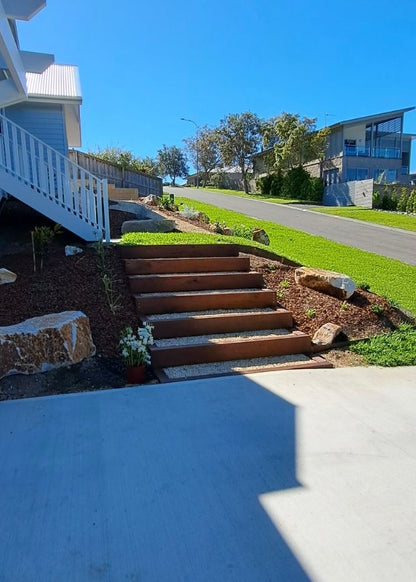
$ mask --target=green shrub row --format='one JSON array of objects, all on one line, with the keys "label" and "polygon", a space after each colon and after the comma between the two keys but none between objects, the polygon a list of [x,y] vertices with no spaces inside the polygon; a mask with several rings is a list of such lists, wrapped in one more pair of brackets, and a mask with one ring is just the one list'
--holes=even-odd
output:
[{"label": "green shrub row", "polygon": [[324,189],[324,185],[321,178],[312,177],[301,167],[293,168],[283,175],[281,171],[273,173],[258,179],[256,183],[257,188],[263,196],[278,198],[318,202],[322,202],[322,198]]},{"label": "green shrub row", "polygon": [[396,211],[411,214],[416,213],[416,189],[398,185],[391,186],[385,186],[382,188],[375,187],[373,194],[373,208],[391,211]]}]

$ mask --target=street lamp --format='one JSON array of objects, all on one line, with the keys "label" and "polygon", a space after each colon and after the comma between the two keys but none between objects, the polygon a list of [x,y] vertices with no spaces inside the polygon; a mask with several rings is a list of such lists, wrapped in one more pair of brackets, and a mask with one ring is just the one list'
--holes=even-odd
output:
[{"label": "street lamp", "polygon": [[196,139],[197,137],[196,146],[196,188],[199,188],[199,164],[198,143],[198,132],[199,128],[196,122],[190,119],[185,118],[181,117],[180,120],[184,121],[189,122],[195,125],[196,129]]}]

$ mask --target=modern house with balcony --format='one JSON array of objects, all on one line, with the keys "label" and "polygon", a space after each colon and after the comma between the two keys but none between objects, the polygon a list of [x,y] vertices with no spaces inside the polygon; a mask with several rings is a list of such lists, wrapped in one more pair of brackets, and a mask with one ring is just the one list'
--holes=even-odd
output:
[{"label": "modern house with balcony", "polygon": [[[371,203],[372,182],[410,184],[409,168],[413,135],[405,133],[403,129],[405,113],[415,110],[414,106],[402,109],[338,122],[328,127],[331,131],[324,159],[312,161],[304,164],[304,168],[313,176],[322,178],[326,187],[324,199],[325,204]],[[258,177],[267,173],[266,161],[271,151],[265,151],[254,156],[254,176]],[[360,191],[357,202],[356,195],[359,189]],[[362,199],[364,194],[368,200]]]},{"label": "modern house with balcony", "polygon": [[22,51],[20,47],[16,21],[30,21],[47,3],[41,0],[0,0],[0,202],[11,195],[87,241],[109,239],[109,231],[107,182],[98,178],[75,163],[68,156],[69,148],[81,146],[80,109],[82,98],[77,66],[56,64],[52,54]]},{"label": "modern house with balcony", "polygon": [[323,178],[326,185],[368,179],[383,183],[399,182],[405,184],[409,183],[409,170],[411,150],[411,142],[414,136],[404,133],[403,129],[405,113],[412,111],[414,107],[343,121],[330,126],[331,133],[329,137],[325,158],[322,162],[315,162],[307,165],[306,169]]}]

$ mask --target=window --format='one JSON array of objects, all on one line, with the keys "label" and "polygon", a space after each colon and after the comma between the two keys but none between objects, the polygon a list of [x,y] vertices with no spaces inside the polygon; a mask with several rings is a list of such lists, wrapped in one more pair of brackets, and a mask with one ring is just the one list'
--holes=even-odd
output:
[{"label": "window", "polygon": [[397,170],[395,169],[375,169],[374,172],[374,180],[378,183],[391,183],[396,181],[397,179]]},{"label": "window", "polygon": [[346,173],[346,177],[347,181],[354,181],[368,179],[369,177],[369,169],[367,168],[348,168]]}]

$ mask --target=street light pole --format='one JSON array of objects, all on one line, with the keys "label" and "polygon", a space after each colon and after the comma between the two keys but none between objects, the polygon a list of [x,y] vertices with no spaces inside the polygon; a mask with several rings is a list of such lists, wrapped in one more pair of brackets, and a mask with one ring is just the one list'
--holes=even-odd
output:
[{"label": "street light pole", "polygon": [[195,125],[196,129],[196,181],[196,188],[199,188],[199,162],[198,143],[198,136],[199,138],[198,132],[199,128],[196,122],[190,119],[185,118],[181,117],[180,120],[184,121],[189,122]]}]

